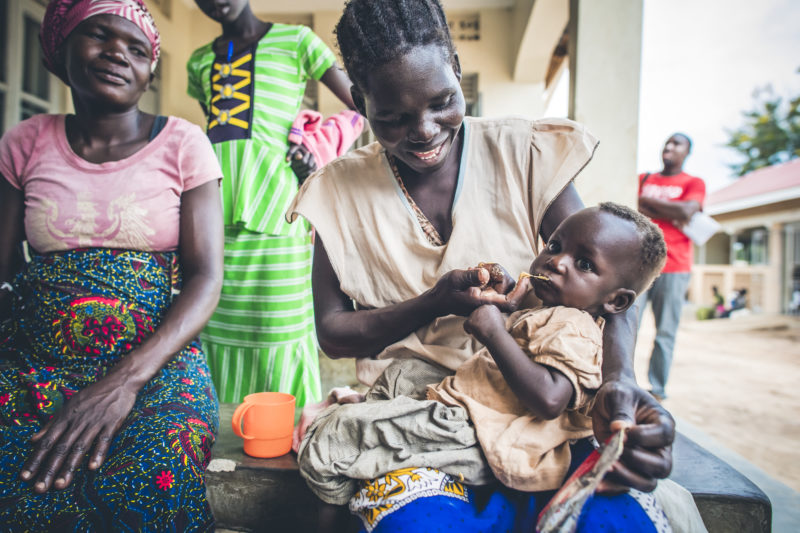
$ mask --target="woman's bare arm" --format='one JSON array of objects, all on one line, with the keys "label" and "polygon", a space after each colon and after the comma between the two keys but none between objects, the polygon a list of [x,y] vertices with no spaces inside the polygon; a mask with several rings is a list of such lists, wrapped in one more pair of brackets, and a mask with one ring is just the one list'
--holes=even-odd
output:
[{"label": "woman's bare arm", "polygon": [[329,357],[366,357],[378,354],[387,346],[399,340],[438,317],[450,314],[467,315],[482,304],[491,303],[508,307],[516,302],[507,302],[504,295],[482,294],[479,287],[488,281],[488,272],[476,270],[453,270],[444,275],[434,287],[418,296],[402,302],[377,309],[365,310],[355,310],[351,299],[341,291],[339,281],[334,271],[319,235],[317,233],[312,276],[314,304],[317,332],[321,347]]},{"label": "woman's bare arm", "polygon": [[561,222],[572,214],[582,209],[584,205],[573,184],[571,182],[551,204],[548,208],[542,220],[540,231],[540,235],[546,242]]},{"label": "woman's bare arm", "polygon": [[120,365],[127,362],[120,370],[126,372],[128,381],[139,388],[152,378],[173,355],[183,348],[198,335],[213,313],[219,300],[222,284],[224,238],[223,233],[222,211],[219,193],[219,182],[214,180],[184,193],[181,199],[180,232],[179,252],[183,276],[183,286],[180,294],[173,302],[156,332],[130,355],[135,353],[138,357],[127,356]]},{"label": "woman's bare arm", "polygon": [[335,96],[351,110],[356,110],[352,97],[350,89],[353,84],[345,72],[335,63],[324,73],[320,80]]}]

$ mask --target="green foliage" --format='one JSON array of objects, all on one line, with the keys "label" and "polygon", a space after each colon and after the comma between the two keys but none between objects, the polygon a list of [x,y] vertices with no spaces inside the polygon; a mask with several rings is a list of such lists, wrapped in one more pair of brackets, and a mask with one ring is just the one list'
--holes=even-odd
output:
[{"label": "green foliage", "polygon": [[730,139],[725,145],[744,155],[744,161],[730,166],[736,175],[741,176],[756,169],[784,162],[800,156],[800,94],[784,103],[784,99],[775,95],[771,86],[756,90],[755,96],[756,104],[754,109],[743,113],[744,125],[735,130],[729,130]]}]

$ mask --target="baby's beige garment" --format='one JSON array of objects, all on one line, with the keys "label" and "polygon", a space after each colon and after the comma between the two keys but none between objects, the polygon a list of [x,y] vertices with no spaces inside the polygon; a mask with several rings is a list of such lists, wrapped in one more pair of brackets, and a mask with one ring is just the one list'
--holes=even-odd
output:
[{"label": "baby's beige garment", "polygon": [[595,391],[601,384],[603,318],[595,320],[587,312],[560,306],[520,311],[508,317],[507,326],[512,336],[533,361],[560,371],[571,382],[574,392],[572,401],[567,410],[553,420],[542,419],[532,414],[520,401],[508,385],[487,348],[482,349],[438,385],[429,387],[428,398],[440,401],[448,405],[465,407],[475,427],[479,443],[495,476],[505,485],[518,490],[534,492],[559,488],[563,482],[571,460],[569,441],[590,436],[592,432],[591,419],[588,415]]}]

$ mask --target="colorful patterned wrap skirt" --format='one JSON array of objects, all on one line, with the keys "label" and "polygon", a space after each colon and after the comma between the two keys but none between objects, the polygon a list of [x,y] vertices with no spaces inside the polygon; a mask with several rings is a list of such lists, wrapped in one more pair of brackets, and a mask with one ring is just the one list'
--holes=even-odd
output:
[{"label": "colorful patterned wrap skirt", "polygon": [[69,487],[40,494],[33,492],[32,483],[19,480],[20,469],[31,452],[30,438],[75,393],[104,376],[107,370],[150,335],[157,328],[180,285],[180,270],[176,253],[150,253],[104,249],[83,249],[34,257],[14,283],[20,297],[14,305],[14,319],[0,327],[0,531],[213,531],[213,518],[205,495],[204,472],[218,425],[218,403],[205,357],[196,341],[179,352],[139,392],[134,407],[113,440],[107,458],[98,471],[89,471],[83,462]]},{"label": "colorful patterned wrap skirt", "polygon": [[[481,487],[470,487],[444,472],[429,468],[408,468],[387,473],[380,478],[362,481],[360,490],[349,502],[350,511],[361,520],[360,533],[399,533],[409,531],[422,531],[433,533],[457,531],[464,533],[497,532],[532,533],[536,530],[537,517],[557,491],[529,493],[512,490],[497,483]],[[583,505],[574,533],[671,533],[671,527],[663,510],[652,494],[631,489],[628,493],[613,495],[595,494]],[[581,439],[571,445],[572,456],[568,477],[593,450],[590,439]]]}]

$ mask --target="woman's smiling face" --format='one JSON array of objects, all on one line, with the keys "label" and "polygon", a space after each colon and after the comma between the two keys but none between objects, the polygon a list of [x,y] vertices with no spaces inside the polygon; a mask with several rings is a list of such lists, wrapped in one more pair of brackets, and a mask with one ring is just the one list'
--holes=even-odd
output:
[{"label": "woman's smiling face", "polygon": [[363,92],[363,99],[359,99],[359,90],[355,90],[355,99],[360,111],[366,116],[377,139],[387,152],[416,172],[424,174],[441,168],[451,154],[451,148],[461,126],[465,111],[465,104],[460,85],[460,71],[453,65],[445,48],[436,44],[414,47],[403,55],[368,74]]},{"label": "woman's smiling face", "polygon": [[151,66],[152,48],[147,38],[140,28],[130,21],[115,15],[102,14],[91,17],[80,24],[69,37],[65,45],[65,68],[68,81],[73,92],[84,98],[103,101],[105,105],[121,108],[135,106],[142,95],[148,89],[151,78]]}]

